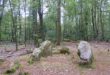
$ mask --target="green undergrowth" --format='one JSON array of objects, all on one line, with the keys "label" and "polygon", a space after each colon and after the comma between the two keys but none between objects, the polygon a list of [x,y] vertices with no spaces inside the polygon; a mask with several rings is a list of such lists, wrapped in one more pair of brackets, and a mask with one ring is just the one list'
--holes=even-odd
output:
[{"label": "green undergrowth", "polygon": [[83,63],[79,62],[78,65],[79,68],[95,68],[94,59],[93,53],[92,55],[89,62]]},{"label": "green undergrowth", "polygon": [[27,72],[20,72],[19,75],[29,75],[29,73]]},{"label": "green undergrowth", "polygon": [[64,41],[66,42],[70,42],[71,40],[67,38],[65,38]]},{"label": "green undergrowth", "polygon": [[90,64],[86,64],[78,63],[78,69],[82,70],[83,69],[94,69],[95,68],[95,64],[94,63]]},{"label": "green undergrowth", "polygon": [[63,48],[55,50],[53,53],[54,54],[70,54],[69,48],[65,47],[63,47]]},{"label": "green undergrowth", "polygon": [[2,66],[4,62],[0,61],[0,66]]},{"label": "green undergrowth", "polygon": [[77,53],[78,55],[80,58],[80,53],[79,49]]}]

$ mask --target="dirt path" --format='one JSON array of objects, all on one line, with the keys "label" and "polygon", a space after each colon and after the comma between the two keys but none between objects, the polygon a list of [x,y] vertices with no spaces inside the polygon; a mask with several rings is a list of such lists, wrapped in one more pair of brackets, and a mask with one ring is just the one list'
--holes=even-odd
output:
[{"label": "dirt path", "polygon": [[30,51],[35,48],[34,47],[33,45],[27,45],[25,48],[25,45],[19,45],[18,47],[18,51],[15,50],[15,45],[13,44],[11,45],[0,45],[0,56],[4,56],[6,58],[15,57],[23,55],[28,54],[28,51]]},{"label": "dirt path", "polygon": [[[22,65],[23,66],[12,75],[18,75],[19,72],[24,70],[28,72],[29,72],[30,75],[110,75],[110,54],[109,50],[110,48],[110,44],[105,42],[90,42],[90,43],[92,47],[95,59],[94,66],[93,68],[82,68],[78,66],[77,62],[76,61],[80,58],[77,55],[77,43],[67,42],[62,42],[61,45],[62,46],[66,46],[70,48],[71,54],[69,55],[65,55],[59,54],[47,57],[48,58],[41,58],[41,61],[37,62],[33,63],[35,64],[29,65],[28,66],[27,61],[29,57],[29,55],[21,56],[15,58],[18,59]],[[9,65],[14,58],[12,58],[8,59],[1,67],[0,65],[0,74],[2,75],[2,72],[6,71],[5,70]],[[56,46],[58,47],[55,47],[55,49],[60,47],[61,46]],[[74,58],[72,58],[73,56],[74,54]]]}]

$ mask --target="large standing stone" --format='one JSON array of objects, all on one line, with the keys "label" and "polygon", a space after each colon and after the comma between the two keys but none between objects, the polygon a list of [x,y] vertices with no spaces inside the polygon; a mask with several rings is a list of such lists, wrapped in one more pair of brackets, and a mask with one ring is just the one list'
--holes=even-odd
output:
[{"label": "large standing stone", "polygon": [[91,47],[89,43],[85,41],[81,41],[78,46],[78,54],[81,60],[81,62],[85,63],[89,63],[90,62],[91,63],[93,59],[92,51]]},{"label": "large standing stone", "polygon": [[53,48],[51,41],[47,41],[49,40],[45,41],[41,44],[40,48],[42,51],[42,56],[45,57],[52,55],[52,46]]}]

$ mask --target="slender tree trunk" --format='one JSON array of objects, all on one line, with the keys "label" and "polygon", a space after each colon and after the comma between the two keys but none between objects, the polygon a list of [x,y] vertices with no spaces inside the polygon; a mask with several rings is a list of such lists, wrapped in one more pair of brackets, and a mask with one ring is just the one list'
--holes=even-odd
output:
[{"label": "slender tree trunk", "polygon": [[21,25],[21,16],[20,5],[21,7],[20,1],[22,0],[19,0],[19,26],[20,28],[19,33],[20,31],[19,36],[19,44],[21,41],[21,28],[22,30]]},{"label": "slender tree trunk", "polygon": [[[29,44],[31,41],[31,18],[28,19],[29,23]],[[29,10],[29,16],[31,16],[31,10]]]},{"label": "slender tree trunk", "polygon": [[85,21],[85,29],[84,27],[85,33],[85,40],[88,40],[88,10],[86,10]]},{"label": "slender tree trunk", "polygon": [[[41,36],[42,36],[42,39],[43,41],[45,40],[45,30],[44,30],[44,24],[43,24],[43,0],[39,0],[39,9],[38,9],[39,19],[40,19],[40,26],[41,26]],[[42,2],[42,3],[41,3]],[[41,5],[42,4],[42,5]]]},{"label": "slender tree trunk", "polygon": [[101,35],[101,40],[104,40],[104,27],[102,21],[102,9],[101,8],[102,4],[102,0],[100,0],[101,4],[100,9],[100,18],[101,30],[102,34]]},{"label": "slender tree trunk", "polygon": [[93,34],[94,40],[96,38],[96,34],[94,21],[94,9],[92,5],[92,20],[93,28],[93,32],[94,36]]},{"label": "slender tree trunk", "polygon": [[24,0],[24,6],[25,18],[25,33],[24,40],[25,38],[24,44],[25,42],[25,46],[26,48],[26,43],[27,39],[26,37],[27,35],[26,36],[27,32],[26,20],[26,0]]},{"label": "slender tree trunk", "polygon": [[[37,30],[38,32],[37,27],[37,11],[38,13],[37,9],[38,10],[35,6],[34,4],[33,7],[33,12],[32,10],[33,18],[33,34],[34,44],[37,48],[39,44],[38,43],[38,33]],[[35,0],[32,1],[34,2]]]},{"label": "slender tree trunk", "polygon": [[[77,27],[78,23],[77,12],[77,9],[76,4],[74,8],[75,12],[74,10],[75,16],[75,24]],[[75,32],[75,40],[78,40],[78,33],[79,29],[78,28]],[[74,0],[75,2],[77,1],[75,0]]]},{"label": "slender tree trunk", "polygon": [[34,13],[34,17],[33,15],[34,19],[34,43],[37,48],[38,46],[38,40],[37,27],[37,9]]},{"label": "slender tree trunk", "polygon": [[14,20],[13,11],[13,7],[12,9],[11,5],[12,7],[11,2],[10,0],[9,1],[11,12],[11,14],[13,26],[14,33],[14,37],[16,44],[16,52],[18,50],[18,46],[17,39],[17,33],[16,35],[17,30],[15,22],[16,18]]},{"label": "slender tree trunk", "polygon": [[98,31],[96,18],[96,13],[97,15],[96,9],[97,3],[96,5],[96,0],[94,0],[94,21],[96,33],[96,38],[98,35]]},{"label": "slender tree trunk", "polygon": [[110,24],[110,10],[109,13],[109,17],[108,22],[109,20],[109,26]]},{"label": "slender tree trunk", "polygon": [[81,35],[81,39],[85,40],[84,39],[84,30],[83,17],[83,5],[82,0],[80,0],[80,10],[81,8],[80,13],[80,29],[79,27]]},{"label": "slender tree trunk", "polygon": [[[1,24],[4,11],[5,0],[3,0],[3,3],[1,4],[0,5],[1,5],[2,8],[0,16],[0,41],[1,39],[1,31],[2,33],[1,28]],[[1,0],[0,1],[0,2],[1,3]]]},{"label": "slender tree trunk", "polygon": [[61,39],[61,0],[58,0],[58,4],[57,17],[57,45],[60,45]]},{"label": "slender tree trunk", "polygon": [[93,29],[94,35],[94,39],[96,39],[98,35],[98,31],[96,19],[96,13],[97,15],[96,10],[96,5],[97,7],[96,2],[96,0],[93,0],[92,13],[92,19]]}]

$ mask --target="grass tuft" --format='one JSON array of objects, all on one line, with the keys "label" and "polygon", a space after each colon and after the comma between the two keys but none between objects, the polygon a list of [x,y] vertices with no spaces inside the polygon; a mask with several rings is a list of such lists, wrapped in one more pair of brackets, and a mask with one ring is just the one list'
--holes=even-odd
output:
[{"label": "grass tuft", "polygon": [[82,68],[94,68],[95,64],[94,66],[94,58],[93,53],[92,55],[89,62],[83,62],[85,63],[79,62],[78,65],[81,69]]}]

